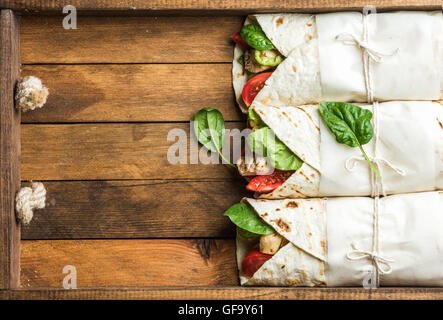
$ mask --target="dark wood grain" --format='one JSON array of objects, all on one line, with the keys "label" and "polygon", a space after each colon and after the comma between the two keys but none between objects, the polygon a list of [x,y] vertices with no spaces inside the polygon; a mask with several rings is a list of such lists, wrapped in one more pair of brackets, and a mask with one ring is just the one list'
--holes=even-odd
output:
[{"label": "dark wood grain", "polygon": [[[142,11],[155,12],[169,11],[180,12],[193,10],[202,11],[206,13],[211,10],[229,12],[243,12],[248,11],[257,12],[308,11],[341,10],[360,9],[368,4],[367,0],[355,0],[351,1],[341,0],[296,0],[292,1],[282,0],[239,0],[235,1],[229,0],[214,1],[208,0],[152,0],[148,1],[140,0],[68,0],[57,1],[45,0],[40,1],[30,0],[1,0],[0,3],[4,6],[28,12],[56,11],[60,12],[65,5],[73,5],[78,9],[89,11],[114,11],[119,12],[123,11],[130,12]],[[427,8],[441,9],[441,2],[438,0],[372,0],[370,4],[382,9],[388,9],[397,8],[401,9],[410,8],[414,8],[420,10]]]},{"label": "dark wood grain", "polygon": [[214,238],[233,238],[235,231],[233,224],[223,215],[224,211],[243,197],[251,194],[247,193],[243,180],[216,181],[148,180],[144,181],[111,181],[45,182],[47,193],[46,209],[36,211],[31,224],[22,228],[22,239],[73,239],[106,238],[187,238],[191,237]]},{"label": "dark wood grain", "polygon": [[141,286],[223,286],[236,285],[238,282],[235,258],[235,240],[209,240],[201,239],[175,240],[167,239],[141,240],[64,240],[22,241],[21,266],[21,286],[25,288],[30,287],[48,287],[63,288],[63,279],[66,275],[61,272],[66,265],[71,265],[76,268],[78,288],[96,287]]},{"label": "dark wood grain", "polygon": [[31,17],[27,16],[22,18],[21,45],[22,63],[26,64],[33,63],[183,63],[214,62],[232,62],[233,46],[230,36],[241,28],[242,18],[229,16],[205,17],[179,17],[175,16],[155,17],[83,17],[78,19],[77,29],[64,29],[62,23],[62,17]]},{"label": "dark wood grain", "polygon": [[[96,180],[119,179],[226,179],[239,178],[236,170],[226,165],[216,164],[190,164],[189,152],[186,164],[171,164],[167,157],[168,149],[178,140],[167,141],[168,133],[174,129],[187,134],[188,140],[187,145],[190,146],[189,138],[195,141],[189,134],[189,124],[181,123],[158,123],[138,124],[80,124],[58,125],[22,125],[22,158],[21,167],[23,180]],[[244,123],[228,123],[227,128],[244,128]],[[215,161],[220,161],[218,156],[215,152],[214,157]]]},{"label": "dark wood grain", "polygon": [[443,288],[381,288],[370,290],[359,288],[298,288],[242,287],[234,286],[232,287],[177,287],[117,288],[104,288],[69,290],[41,288],[0,291],[0,299],[7,299],[58,300],[62,299],[79,300],[92,300],[99,299],[108,300],[112,299],[133,300],[204,300],[208,299],[233,300],[443,300]]},{"label": "dark wood grain", "polygon": [[50,94],[44,108],[23,114],[22,121],[35,123],[40,122],[48,123],[55,122],[129,122],[152,121],[188,121],[193,118],[197,111],[205,107],[214,107],[221,111],[226,121],[242,119],[241,113],[234,101],[231,79],[231,64],[169,64],[101,65],[40,65],[24,66],[22,71],[23,75],[33,75],[39,77],[50,90]]},{"label": "dark wood grain", "polygon": [[20,114],[14,107],[14,89],[16,82],[20,75],[19,26],[18,20],[11,10],[1,10],[0,17],[0,288],[17,288],[19,284],[20,263],[19,259],[20,245],[20,228],[15,218],[15,195],[20,187]]}]

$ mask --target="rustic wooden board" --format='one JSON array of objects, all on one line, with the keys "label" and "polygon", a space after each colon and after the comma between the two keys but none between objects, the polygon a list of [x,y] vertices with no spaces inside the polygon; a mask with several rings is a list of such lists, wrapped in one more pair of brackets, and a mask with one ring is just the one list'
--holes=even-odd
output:
[{"label": "rustic wooden board", "polygon": [[[218,164],[198,165],[190,165],[188,156],[188,164],[169,164],[167,157],[168,148],[175,143],[167,141],[168,132],[173,129],[182,129],[189,136],[189,123],[160,123],[138,124],[80,124],[58,125],[22,125],[22,157],[21,167],[23,180],[90,180],[123,179],[199,179],[239,178],[238,173],[230,167]],[[239,123],[228,123],[227,128],[243,128],[245,124]],[[218,155],[214,153],[214,159],[218,162]]]},{"label": "rustic wooden board", "polygon": [[378,300],[443,300],[443,289],[439,288],[381,288],[369,290],[361,288],[273,288],[265,287],[249,288],[236,286],[234,287],[213,288],[203,287],[184,287],[176,288],[172,287],[128,288],[109,288],[66,290],[41,288],[37,289],[0,291],[0,299],[31,299],[35,300],[44,299],[70,299],[74,300],[79,299],[85,300],[90,299],[104,299],[141,300],[145,299],[156,300],[208,300],[212,299],[231,300],[361,300],[365,299]]},{"label": "rustic wooden board", "polygon": [[[294,11],[316,11],[339,10],[359,9],[369,4],[367,0],[355,0],[351,1],[341,0],[296,0],[292,1],[282,0],[239,0],[235,1],[227,0],[218,1],[204,0],[151,0],[149,1],[141,0],[64,0],[55,2],[51,0],[34,1],[32,0],[1,0],[0,5],[18,10],[35,11],[39,12],[44,11],[61,11],[65,5],[74,5],[77,9],[86,10],[105,10],[130,11],[153,10],[157,12],[165,10],[171,10],[180,12],[192,10],[221,10],[230,12],[235,11],[246,12],[261,11],[271,12]],[[381,9],[404,8],[409,8],[422,9],[423,7],[436,8],[441,8],[441,0],[374,0],[369,3]]]},{"label": "rustic wooden board", "polygon": [[21,36],[21,44],[22,64],[36,63],[171,63],[232,62],[233,46],[230,36],[241,28],[243,18],[228,16],[204,17],[187,17],[168,16],[164,17],[83,17],[78,19],[77,29],[64,29],[62,23],[62,17],[23,17]]},{"label": "rustic wooden board", "polygon": [[20,186],[20,113],[14,109],[14,90],[15,84],[20,75],[19,24],[17,18],[11,10],[1,10],[0,15],[0,288],[17,288],[19,284],[20,263],[19,259],[20,245],[20,228],[15,219],[15,195]]},{"label": "rustic wooden board", "polygon": [[44,182],[48,193],[46,209],[36,211],[31,224],[22,228],[22,239],[64,239],[117,238],[174,238],[187,237],[212,238],[233,238],[236,231],[229,219],[221,214],[231,205],[239,202],[242,196],[251,196],[244,187],[245,183],[239,180],[217,181],[145,180],[147,181],[100,181]]},{"label": "rustic wooden board", "polygon": [[238,281],[235,258],[235,240],[207,240],[203,239],[189,240],[152,240],[141,239],[137,240],[64,240],[22,241],[21,266],[21,287],[50,287],[63,288],[63,279],[66,275],[61,272],[67,264],[76,267],[78,288],[94,287],[143,286],[221,286],[236,285]]},{"label": "rustic wooden board", "polygon": [[50,95],[44,108],[23,114],[22,122],[32,123],[41,122],[45,123],[60,122],[130,122],[153,121],[190,121],[197,111],[205,107],[214,107],[221,111],[226,121],[242,119],[241,113],[235,104],[231,79],[231,64],[142,64],[108,65],[99,64],[97,65],[40,65],[24,66],[22,71],[23,75],[37,75],[50,90]]}]

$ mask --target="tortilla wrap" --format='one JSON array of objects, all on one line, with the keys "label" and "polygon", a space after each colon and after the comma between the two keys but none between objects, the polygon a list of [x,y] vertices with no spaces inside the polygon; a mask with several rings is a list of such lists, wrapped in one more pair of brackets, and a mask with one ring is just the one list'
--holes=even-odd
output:
[{"label": "tortilla wrap", "polygon": [[[244,203],[249,203],[263,220],[272,225],[279,234],[290,242],[280,249],[272,258],[265,262],[251,278],[247,278],[242,275],[240,266],[244,258],[251,249],[252,243],[238,235],[237,240],[237,258],[241,284],[247,286],[261,285],[276,286],[362,286],[375,269],[369,256],[354,260],[346,256],[356,247],[362,251],[373,252],[374,199],[362,197],[283,200],[267,200],[243,199]],[[379,223],[378,239],[379,247],[377,254],[388,261],[392,272],[379,273],[379,286],[443,286],[443,237],[441,230],[443,223],[443,192],[427,192],[422,193],[395,195],[379,199],[378,219]],[[318,248],[326,255],[316,256]],[[286,225],[290,228],[282,228],[277,225]]]},{"label": "tortilla wrap", "polygon": [[[301,168],[289,177],[280,187],[269,193],[257,194],[257,197],[271,199],[329,196],[368,196],[372,194],[371,170],[368,164],[362,157],[361,150],[338,143],[333,135],[325,125],[319,114],[317,104],[297,107],[274,107],[254,106],[253,108],[265,123],[286,146],[304,162]],[[439,190],[443,190],[443,105],[439,102],[417,101],[395,101],[382,103],[377,106],[378,125],[372,124],[379,133],[379,139],[374,136],[369,143],[362,147],[371,159],[376,158],[382,178],[382,185],[386,194],[391,194]],[[359,105],[374,112],[373,105]]]},{"label": "tortilla wrap", "polygon": [[[339,35],[351,35],[361,42],[362,38],[362,14],[355,12],[309,15],[307,14],[262,14],[249,16],[245,24],[253,22],[259,25],[276,48],[286,58],[276,69],[266,82],[264,87],[257,95],[252,105],[263,106],[269,105],[292,106],[317,103],[323,101],[341,101],[368,102],[362,51],[358,45],[351,45],[336,39]],[[380,13],[368,16],[369,36],[369,47],[381,57],[379,61],[369,61],[374,101],[407,100],[443,100],[443,26],[441,10],[433,12],[402,12]],[[244,113],[247,109],[241,98],[241,91],[248,78],[237,60],[243,52],[237,46],[234,50],[233,73],[233,85],[237,101]]]}]

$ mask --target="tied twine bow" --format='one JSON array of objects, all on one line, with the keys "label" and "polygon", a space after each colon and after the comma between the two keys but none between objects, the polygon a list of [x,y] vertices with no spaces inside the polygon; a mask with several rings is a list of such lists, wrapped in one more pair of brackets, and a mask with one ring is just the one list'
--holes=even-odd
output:
[{"label": "tied twine bow", "polygon": [[355,243],[351,243],[352,250],[347,253],[347,258],[350,260],[359,260],[369,258],[371,259],[377,270],[381,274],[388,274],[392,272],[392,267],[390,263],[395,261],[392,259],[384,257],[378,253],[360,249]]},{"label": "tied twine bow", "polygon": [[385,56],[392,56],[399,52],[398,47],[393,53],[389,54],[382,53],[370,47],[369,43],[369,39],[368,14],[366,13],[362,15],[363,31],[363,40],[359,40],[356,36],[348,33],[344,33],[337,35],[335,39],[338,41],[342,41],[345,45],[355,45],[359,47],[363,53],[363,63],[365,82],[368,103],[374,101],[374,97],[372,81],[371,65],[370,62],[371,60],[377,63],[381,62]]},{"label": "tied twine bow", "polygon": [[395,55],[399,50],[398,48],[393,52],[389,54],[380,52],[370,47],[367,41],[360,41],[355,35],[348,33],[342,33],[338,35],[337,35],[335,39],[339,41],[341,41],[346,45],[355,45],[362,49],[364,51],[366,51],[370,59],[378,63],[382,61],[384,57],[391,56]]},{"label": "tied twine bow", "polygon": [[347,253],[346,257],[350,260],[358,260],[370,258],[374,268],[373,272],[375,273],[376,285],[377,287],[379,283],[379,274],[388,274],[392,272],[392,267],[390,263],[396,262],[395,260],[385,257],[380,254],[379,235],[379,202],[380,200],[378,196],[374,198],[373,206],[374,204],[373,213],[373,221],[372,244],[372,251],[360,249],[355,242],[351,243],[352,250]]}]

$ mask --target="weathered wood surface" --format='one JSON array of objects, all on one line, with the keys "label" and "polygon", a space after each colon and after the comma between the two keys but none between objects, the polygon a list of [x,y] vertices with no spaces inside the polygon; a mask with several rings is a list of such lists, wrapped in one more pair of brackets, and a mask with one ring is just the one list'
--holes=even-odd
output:
[{"label": "weathered wood surface", "polygon": [[214,107],[221,111],[226,121],[242,119],[241,113],[235,104],[231,78],[231,64],[144,64],[106,65],[35,65],[23,67],[22,74],[38,76],[50,90],[50,94],[44,108],[23,114],[21,122],[32,123],[42,122],[46,123],[61,122],[126,122],[157,121],[188,121],[193,118],[197,111],[205,107]]},{"label": "weathered wood surface", "polygon": [[234,286],[235,287],[194,287],[182,287],[178,288],[170,287],[130,288],[109,288],[87,289],[70,290],[41,288],[39,289],[0,291],[0,299],[27,299],[38,300],[45,299],[57,300],[61,299],[84,300],[100,299],[107,300],[111,299],[132,300],[208,300],[212,299],[231,300],[361,300],[365,299],[378,300],[443,300],[443,289],[439,288],[381,288],[370,290],[359,288],[274,288],[264,287],[250,288]]},{"label": "weathered wood surface", "polygon": [[[61,11],[65,5],[74,5],[77,9],[98,11],[99,10],[134,11],[138,11],[151,10],[156,12],[167,11],[171,10],[180,12],[192,10],[213,10],[233,12],[257,12],[310,11],[342,10],[359,9],[369,4],[367,0],[355,0],[351,1],[341,0],[295,0],[291,1],[283,0],[239,0],[235,1],[229,0],[216,1],[208,0],[152,0],[148,1],[142,0],[68,0],[57,1],[45,0],[40,1],[28,0],[0,0],[0,6],[7,7],[28,12],[55,11]],[[420,9],[427,8],[441,8],[441,1],[437,0],[374,0],[369,3],[381,9],[410,8]]]},{"label": "weathered wood surface", "polygon": [[156,240],[139,239],[137,240],[62,240],[22,241],[21,266],[21,286],[25,288],[30,287],[48,287],[63,288],[63,278],[67,275],[62,272],[65,265],[71,265],[76,268],[78,288],[94,287],[145,286],[221,286],[238,285],[235,257],[235,240],[208,240],[204,239],[186,240]]},{"label": "weathered wood surface", "polygon": [[19,24],[17,18],[11,10],[0,10],[0,17],[0,288],[18,288],[19,282],[20,262],[19,258],[20,246],[20,228],[15,218],[15,195],[20,186],[20,114],[14,107],[14,89],[16,82],[20,75]]},{"label": "weathered wood surface", "polygon": [[[167,141],[168,133],[174,129],[187,134],[187,144],[190,148],[190,139],[195,140],[189,135],[189,123],[156,123],[138,124],[79,124],[57,125],[22,125],[22,158],[21,167],[23,180],[95,180],[118,179],[202,179],[239,178],[238,173],[233,168],[219,164],[190,164],[190,150],[188,153],[187,164],[170,164],[167,156],[168,150],[178,139]],[[244,128],[244,123],[228,123],[227,128]],[[214,161],[219,161],[218,155],[214,152]]]},{"label": "weathered wood surface", "polygon": [[[239,17],[226,16],[206,17],[187,17],[168,16],[162,17],[79,17],[77,24],[77,29],[64,30],[61,17],[23,17],[21,36],[22,64],[40,63],[197,63],[232,62],[233,46],[230,36],[240,30],[243,18]],[[171,84],[175,84],[172,77]]]},{"label": "weathered wood surface", "polygon": [[147,180],[145,181],[77,181],[45,182],[48,195],[45,209],[36,211],[30,225],[22,227],[22,239],[64,239],[117,238],[174,238],[187,237],[210,238],[234,238],[235,228],[223,212],[233,204],[238,203],[243,196],[252,195],[247,193],[242,180],[183,181],[179,180]]}]

